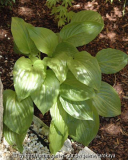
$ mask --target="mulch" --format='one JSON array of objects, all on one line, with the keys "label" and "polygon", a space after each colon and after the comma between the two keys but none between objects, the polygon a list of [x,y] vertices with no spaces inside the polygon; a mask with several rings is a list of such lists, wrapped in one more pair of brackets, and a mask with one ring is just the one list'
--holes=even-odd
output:
[{"label": "mulch", "polygon": [[[60,28],[57,27],[57,23],[54,21],[54,17],[50,15],[50,11],[45,4],[46,0],[45,1],[39,0],[16,0],[16,2],[11,9],[8,7],[0,8],[0,73],[4,87],[4,89],[13,89],[12,72],[13,67],[15,62],[21,55],[14,54],[13,47],[13,38],[10,31],[11,23],[11,17],[19,17],[23,18],[27,22],[32,24],[35,26],[48,28],[55,32],[59,32]],[[103,80],[107,82],[113,86],[117,91],[121,99],[122,107],[122,114],[113,118],[108,118],[100,117],[100,128],[98,134],[94,140],[89,144],[89,148],[98,154],[115,154],[114,160],[128,160],[128,64],[124,69],[117,73],[112,75],[107,75],[103,74]],[[90,43],[82,47],[78,47],[79,51],[85,50],[95,56],[98,51],[102,49],[108,48],[112,48],[121,50],[128,54],[128,7],[126,7],[125,13],[124,17],[122,14],[123,6],[124,1],[119,2],[118,0],[115,0],[112,4],[103,0],[78,0],[73,2],[73,7],[68,9],[78,12],[84,9],[89,10],[94,10],[99,12],[102,16],[105,22],[105,26],[103,30],[97,38]],[[50,119],[49,113],[43,116],[36,107],[35,114],[47,124],[49,125]],[[108,160],[111,158],[101,158]]]}]

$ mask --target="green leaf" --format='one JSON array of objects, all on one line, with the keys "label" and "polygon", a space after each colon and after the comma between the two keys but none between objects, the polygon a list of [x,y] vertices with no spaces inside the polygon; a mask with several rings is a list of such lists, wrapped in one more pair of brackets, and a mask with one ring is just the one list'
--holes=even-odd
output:
[{"label": "green leaf", "polygon": [[64,5],[67,9],[68,5],[71,6],[72,6],[72,2],[71,4],[72,0],[64,0],[63,2],[62,0],[62,5]]},{"label": "green leaf", "polygon": [[97,59],[101,68],[102,73],[108,74],[112,74],[118,72],[125,67],[128,63],[128,55],[123,52],[119,50],[108,48],[109,49],[104,49],[98,52],[96,56]]},{"label": "green leaf", "polygon": [[7,127],[18,134],[20,134],[25,133],[30,126],[32,121],[34,109],[32,101],[30,97],[29,97],[25,99],[20,102],[18,100],[15,92],[11,90],[5,90],[3,95],[4,99],[4,125],[5,123]]},{"label": "green leaf", "polygon": [[18,59],[14,66],[13,74],[14,78],[14,85],[17,95],[19,99],[20,100],[24,99],[32,94],[35,90],[39,88],[43,82],[45,78],[46,73],[45,72],[45,68],[44,64],[42,60],[37,60],[33,63],[30,59],[23,57],[22,57]]},{"label": "green leaf", "polygon": [[[59,18],[58,25],[58,28],[64,26],[65,24],[66,19],[64,18]],[[57,17],[59,16],[56,16],[56,19],[58,19]]]},{"label": "green leaf", "polygon": [[78,81],[97,90],[100,88],[101,82],[101,73],[99,65],[96,58],[91,56],[90,54],[84,51],[81,52],[76,54],[74,59],[70,58],[69,58],[67,63],[70,70],[74,75]]},{"label": "green leaf", "polygon": [[69,57],[74,57],[75,54],[79,52],[78,51],[76,47],[75,47],[71,44],[67,42],[61,42],[63,43],[59,43],[56,48],[54,53],[53,54],[54,57],[56,57],[56,56],[64,53],[65,54]]},{"label": "green leaf", "polygon": [[58,38],[56,34],[52,31],[46,28],[36,27],[32,27],[34,28],[31,28],[28,30],[31,38],[34,42],[39,51],[44,53],[51,57],[58,43]]},{"label": "green leaf", "polygon": [[18,151],[22,153],[23,151],[23,145],[22,147],[23,144],[24,138],[25,140],[26,132],[22,134],[20,134],[20,135],[16,133],[11,131],[5,124],[4,126],[4,136],[6,140],[9,144],[9,145],[14,146],[12,147],[18,150]]},{"label": "green leaf", "polygon": [[95,108],[94,106],[93,108],[93,121],[89,120],[80,120],[76,119],[73,117],[69,115],[67,122],[69,134],[74,140],[81,143],[86,146],[88,146],[88,144],[94,139],[97,134],[99,127],[99,117]]},{"label": "green leaf", "polygon": [[57,2],[59,2],[59,0],[47,0],[46,5],[47,3],[48,8],[51,8],[56,5]]},{"label": "green leaf", "polygon": [[39,52],[36,47],[34,43],[31,39],[29,35],[28,30],[29,29],[33,27],[31,24],[26,23],[23,19],[15,17],[13,17],[12,20],[11,26],[11,30],[15,43],[18,48],[18,50],[26,55],[30,54],[34,55],[32,54],[36,55]]},{"label": "green leaf", "polygon": [[57,11],[57,7],[52,7],[51,14],[49,15],[54,15],[55,14],[56,16]]},{"label": "green leaf", "polygon": [[27,55],[19,51],[18,47],[16,46],[15,41],[13,47],[14,53],[19,54],[20,54]]},{"label": "green leaf", "polygon": [[64,109],[68,114],[77,119],[84,120],[93,120],[93,112],[92,107],[93,109],[91,101],[88,100],[79,102],[75,101],[71,101],[64,98],[60,97],[60,101]]},{"label": "green leaf", "polygon": [[51,70],[47,70],[46,75],[47,75],[45,80],[41,87],[38,90],[33,93],[31,97],[32,97],[32,99],[38,108],[42,113],[44,115],[53,105],[54,104],[56,103],[59,92],[59,89],[60,85],[58,80],[55,76],[55,75]]},{"label": "green leaf", "polygon": [[59,53],[61,54],[58,54],[52,58],[47,59],[47,63],[48,67],[52,69],[54,72],[56,76],[60,82],[61,84],[64,80],[65,81],[68,70],[67,63],[68,56],[64,53]]},{"label": "green leaf", "polygon": [[67,115],[65,111],[64,111],[62,106],[60,102],[59,103],[59,99],[58,102],[54,105],[53,106],[50,110],[50,111],[52,118],[52,122],[50,126],[50,132],[49,137],[50,145],[49,145],[51,153],[54,154],[61,149],[64,143],[68,136],[68,129],[66,124],[65,123],[64,119],[65,119]]},{"label": "green leaf", "polygon": [[78,81],[70,71],[69,71],[67,75],[67,77],[66,81],[63,82],[60,87],[60,95],[65,98],[72,101],[83,101],[91,98],[95,96],[95,93],[93,88],[89,87],[86,85]]},{"label": "green leaf", "polygon": [[55,126],[57,126],[55,127],[59,129],[58,130],[62,133],[60,134],[64,134],[64,133],[66,130],[66,126],[64,120],[67,116],[67,114],[64,110],[59,100],[59,97],[57,101],[52,107],[51,106],[50,113],[52,118],[52,122],[53,121]]},{"label": "green leaf", "polygon": [[[57,33],[56,34],[58,38],[58,42],[59,42],[57,46],[61,43],[61,40],[60,35],[61,34]],[[56,48],[57,48],[57,47],[56,46]],[[54,56],[54,53],[53,54]]]},{"label": "green leaf", "polygon": [[64,143],[67,138],[67,133],[66,135],[62,135],[60,132],[55,126],[53,122],[51,122],[50,127],[50,131],[49,138],[50,144],[49,145],[51,154],[56,154],[56,152],[58,152],[62,147]]},{"label": "green leaf", "polygon": [[81,11],[77,13],[75,13],[71,21],[71,23],[76,22],[87,22],[85,21],[97,22],[101,24],[103,25],[101,26],[104,26],[104,22],[100,14],[97,12],[91,10],[87,10],[85,11]]},{"label": "green leaf", "polygon": [[71,20],[75,13],[76,12],[70,11],[67,13],[67,18],[68,22]]},{"label": "green leaf", "polygon": [[103,27],[102,28],[102,24],[95,22],[85,21],[87,22],[74,22],[67,25],[63,27],[63,28],[60,32],[60,36],[62,39],[62,40],[70,43],[74,45],[75,47],[82,46],[89,43],[90,42],[94,39],[96,38],[96,37],[101,31]]},{"label": "green leaf", "polygon": [[67,14],[67,8],[61,5],[60,5],[56,7],[57,11],[56,9],[56,13],[59,13],[60,16],[63,17]]},{"label": "green leaf", "polygon": [[116,116],[120,114],[121,114],[121,103],[118,95],[112,86],[105,82],[102,82],[101,85],[101,87],[99,91],[93,99],[93,104],[96,108],[98,112],[98,114],[104,117],[111,117]]}]

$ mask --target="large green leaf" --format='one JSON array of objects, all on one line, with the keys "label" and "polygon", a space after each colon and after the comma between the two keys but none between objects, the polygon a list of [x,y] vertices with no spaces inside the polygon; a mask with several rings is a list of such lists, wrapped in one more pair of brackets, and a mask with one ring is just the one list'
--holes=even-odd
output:
[{"label": "large green leaf", "polygon": [[84,120],[93,120],[93,109],[92,102],[89,100],[79,102],[75,101],[71,101],[64,98],[60,97],[60,101],[64,109],[68,114],[77,119]]},{"label": "large green leaf", "polygon": [[36,47],[34,43],[31,39],[28,32],[28,28],[29,29],[34,27],[30,24],[26,23],[23,19],[15,17],[13,17],[12,20],[11,27],[11,31],[16,45],[19,51],[27,55],[30,54],[37,54],[39,52]]},{"label": "large green leaf", "polygon": [[80,120],[76,119],[73,117],[69,115],[68,114],[67,122],[69,134],[72,138],[78,142],[79,142],[86,146],[94,139],[97,134],[99,127],[99,117],[95,108],[94,106],[93,108],[93,121],[89,120]]},{"label": "large green leaf", "polygon": [[68,56],[74,57],[75,54],[79,52],[78,51],[76,48],[77,47],[75,47],[71,44],[67,42],[61,42],[63,43],[59,43],[56,48],[54,53],[53,54],[54,57],[58,55],[59,54],[63,54],[64,53]]},{"label": "large green leaf", "polygon": [[105,82],[102,82],[101,85],[101,87],[99,91],[93,99],[93,103],[97,110],[99,115],[103,116],[104,117],[111,117],[116,116],[120,114],[121,114],[121,103],[118,95],[112,86]]},{"label": "large green leaf", "polygon": [[31,38],[34,42],[39,51],[40,51],[50,56],[52,56],[52,54],[54,51],[58,43],[58,38],[56,34],[52,31],[46,28],[36,27],[32,27],[34,28],[31,28],[28,30]]},{"label": "large green leaf", "polygon": [[89,87],[86,85],[78,81],[70,71],[69,70],[67,76],[66,81],[63,82],[60,87],[60,95],[65,98],[73,101],[83,101],[91,98],[95,96],[95,93],[93,88]]},{"label": "large green leaf", "polygon": [[[24,53],[21,52],[16,45],[15,41],[13,45],[13,49],[15,54],[22,54],[25,55]],[[27,54],[26,55],[27,55]]]},{"label": "large green leaf", "polygon": [[54,103],[56,103],[59,92],[59,88],[60,86],[59,82],[54,73],[50,70],[49,69],[46,73],[46,78],[44,82],[41,87],[32,94],[32,99],[38,108],[42,113],[43,114],[44,114],[52,107]]},{"label": "large green leaf", "polygon": [[126,64],[127,66],[128,62],[128,55],[123,52],[119,50],[108,48],[109,49],[104,49],[98,52],[96,56],[97,59],[101,68],[102,73],[108,74],[112,74],[118,72],[125,67]]},{"label": "large green leaf", "polygon": [[42,60],[37,60],[33,62],[29,59],[24,57],[22,57],[18,59],[14,66],[13,74],[14,78],[14,85],[17,95],[19,99],[20,100],[25,99],[27,97],[37,89],[40,87],[43,82],[45,78],[45,68],[46,68]]},{"label": "large green leaf", "polygon": [[102,28],[102,24],[95,22],[85,21],[87,22],[74,22],[65,26],[60,32],[60,36],[62,40],[70,43],[76,47],[81,46],[82,46],[89,43],[90,42],[101,32]]},{"label": "large green leaf", "polygon": [[50,111],[52,118],[52,122],[50,126],[50,132],[49,137],[50,145],[49,145],[51,153],[54,154],[61,149],[64,143],[68,136],[68,129],[66,124],[65,123],[64,119],[66,119],[67,113],[64,111],[62,106],[60,102],[59,103],[59,99],[58,102],[54,105],[53,106],[50,110]]},{"label": "large green leaf", "polygon": [[67,114],[64,110],[62,106],[60,100],[59,102],[59,97],[57,101],[52,107],[51,106],[50,112],[52,119],[52,120],[54,123],[54,124],[56,127],[61,133],[61,134],[65,134],[63,133],[67,130],[66,125],[64,121],[65,117],[66,119]]},{"label": "large green leaf", "polygon": [[88,21],[101,23],[104,27],[104,22],[100,14],[97,12],[91,10],[87,10],[85,11],[81,11],[77,13],[74,14],[72,19],[71,22],[71,23],[76,22],[85,22]]},{"label": "large green leaf", "polygon": [[56,152],[58,152],[62,147],[64,143],[67,138],[68,134],[67,136],[67,132],[65,135],[62,135],[58,129],[56,127],[53,122],[51,122],[50,127],[49,142],[50,140],[49,148],[50,146],[50,151],[52,154],[56,154]]},{"label": "large green leaf", "polygon": [[6,140],[9,144],[9,145],[14,146],[12,147],[18,150],[18,151],[22,153],[23,151],[23,145],[22,147],[24,139],[26,135],[26,132],[22,134],[18,134],[12,131],[5,125],[4,126],[4,136]]},{"label": "large green leaf", "polygon": [[76,54],[75,53],[75,57],[74,59],[70,58],[68,59],[68,63],[67,63],[69,68],[76,78],[78,80],[82,83],[83,83],[88,86],[92,87],[97,90],[100,88],[101,82],[101,71],[98,63],[96,58],[91,56],[90,54],[84,51],[81,52]]},{"label": "large green leaf", "polygon": [[25,133],[30,126],[32,121],[34,109],[32,101],[30,97],[29,97],[25,99],[20,102],[18,100],[15,92],[11,90],[5,90],[3,95],[4,97],[4,125],[5,123],[7,127],[14,132],[17,132],[15,133],[20,134]]},{"label": "large green leaf", "polygon": [[58,54],[52,58],[48,58],[47,60],[47,64],[49,68],[51,68],[54,72],[56,76],[60,82],[61,83],[66,80],[66,76],[68,71],[67,62],[68,57],[65,53],[62,53]]}]

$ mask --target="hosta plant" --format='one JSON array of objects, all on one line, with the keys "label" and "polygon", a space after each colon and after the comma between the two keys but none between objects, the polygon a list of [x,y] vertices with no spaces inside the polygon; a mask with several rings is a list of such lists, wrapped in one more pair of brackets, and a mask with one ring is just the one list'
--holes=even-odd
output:
[{"label": "hosta plant", "polygon": [[[35,27],[21,19],[16,17],[12,18],[11,29],[15,45],[15,52],[25,55],[16,61],[13,71],[13,78],[15,91],[8,89],[4,91],[4,135],[9,144],[12,145],[21,152],[23,151],[22,144],[28,129],[31,124],[33,116],[34,108],[34,103],[43,115],[50,110],[50,113],[52,118],[50,126],[49,139],[49,147],[52,154],[54,154],[60,150],[68,136],[86,146],[90,143],[97,134],[99,127],[99,115],[105,117],[111,117],[119,115],[121,112],[121,103],[118,95],[111,85],[102,81],[102,73],[107,74],[112,74],[118,72],[127,65],[128,57],[124,52],[114,49],[109,49],[111,48],[100,50],[95,57],[85,51],[79,52],[76,47],[87,44],[93,40],[102,30],[104,26],[104,23],[101,16],[97,12],[91,11],[82,11],[75,14],[69,24],[63,27],[60,33],[55,33],[47,28]],[[41,59],[41,54],[46,54],[45,58]]]},{"label": "hosta plant", "polygon": [[72,0],[65,0],[63,1],[59,0],[47,0],[46,4],[49,9],[51,9],[51,15],[54,15],[55,16],[55,20],[58,21],[58,27],[60,27],[64,26],[66,22],[69,22],[72,18],[74,14],[74,12],[72,11],[68,11],[68,6],[70,6],[71,8],[72,4]]}]

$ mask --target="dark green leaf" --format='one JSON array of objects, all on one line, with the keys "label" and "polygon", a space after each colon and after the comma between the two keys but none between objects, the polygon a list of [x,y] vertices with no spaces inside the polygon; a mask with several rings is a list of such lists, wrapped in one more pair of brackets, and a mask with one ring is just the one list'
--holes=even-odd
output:
[{"label": "dark green leaf", "polygon": [[70,58],[68,59],[68,63],[67,63],[69,68],[76,78],[78,80],[82,83],[84,83],[84,84],[93,88],[97,90],[100,88],[101,82],[101,71],[98,63],[96,58],[91,56],[90,54],[84,51],[76,54],[75,53],[75,57],[74,59]]},{"label": "dark green leaf", "polygon": [[29,97],[25,99],[20,102],[18,100],[15,92],[11,90],[5,90],[3,96],[4,94],[4,125],[5,123],[7,127],[18,134],[20,134],[25,133],[30,126],[32,121],[34,109],[32,101],[30,97]]},{"label": "dark green leaf", "polygon": [[109,49],[104,49],[98,52],[96,56],[97,59],[101,68],[102,73],[108,74],[112,74],[118,72],[125,67],[128,63],[128,55],[123,52],[119,50],[108,48]]},{"label": "dark green leaf", "polygon": [[99,127],[99,117],[95,108],[94,106],[93,109],[93,121],[89,120],[80,120],[76,119],[69,115],[67,122],[69,134],[74,140],[81,143],[86,146],[94,139],[97,134]]},{"label": "dark green leaf", "polygon": [[75,54],[79,52],[78,51],[76,48],[77,47],[75,47],[71,44],[67,42],[61,42],[63,43],[59,43],[56,48],[55,53],[54,51],[53,56],[56,57],[56,56],[64,53],[65,54],[69,57],[74,57]]},{"label": "dark green leaf", "polygon": [[46,73],[46,78],[44,82],[41,87],[32,94],[32,99],[38,108],[42,113],[44,115],[53,105],[54,104],[56,103],[59,92],[59,87],[60,85],[58,79],[56,78],[54,73],[50,70],[49,69]]},{"label": "dark green leaf", "polygon": [[97,12],[90,10],[85,10],[87,11],[83,10],[85,11],[81,11],[79,12],[74,14],[72,19],[71,22],[71,23],[76,22],[87,22],[85,21],[97,22],[103,25],[104,27],[104,22],[100,14]]},{"label": "dark green leaf", "polygon": [[26,54],[25,54],[19,51],[18,47],[16,45],[14,41],[14,46],[13,47],[14,53],[19,54],[28,55]]},{"label": "dark green leaf", "polygon": [[50,56],[51,57],[58,43],[58,38],[56,34],[50,30],[46,28],[34,27],[32,28],[31,28],[28,30],[31,38],[34,42],[39,51],[40,51]]},{"label": "dark green leaf", "polygon": [[92,108],[93,108],[91,101],[88,100],[79,102],[75,101],[76,102],[68,100],[64,98],[60,97],[60,101],[64,109],[68,114],[77,119],[84,120],[93,120],[93,112]]},{"label": "dark green leaf", "polygon": [[103,27],[102,28],[102,24],[96,22],[92,22],[86,21],[88,22],[74,22],[65,26],[60,32],[60,36],[62,40],[70,43],[76,47],[81,46],[82,46],[89,43],[90,42],[94,39],[96,38],[96,37],[101,31]]},{"label": "dark green leaf", "polygon": [[121,114],[121,103],[118,95],[112,86],[106,83],[107,82],[102,82],[101,85],[101,87],[99,91],[93,99],[93,103],[97,110],[99,115],[106,117],[111,117],[116,116],[120,114]]},{"label": "dark green leaf", "polygon": [[27,55],[31,54],[34,55],[32,54],[36,55],[39,52],[36,47],[34,43],[29,36],[28,29],[32,28],[34,27],[30,24],[26,23],[23,19],[15,17],[12,18],[11,30],[14,40],[19,51]]}]

